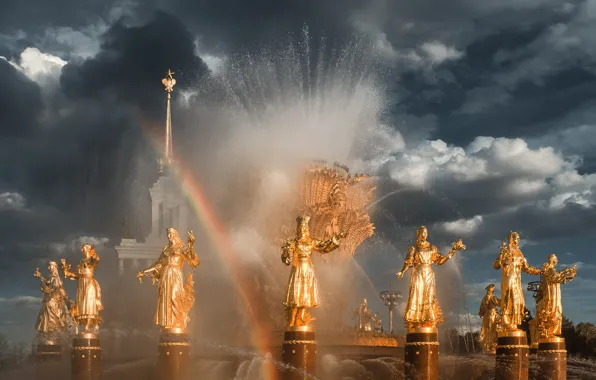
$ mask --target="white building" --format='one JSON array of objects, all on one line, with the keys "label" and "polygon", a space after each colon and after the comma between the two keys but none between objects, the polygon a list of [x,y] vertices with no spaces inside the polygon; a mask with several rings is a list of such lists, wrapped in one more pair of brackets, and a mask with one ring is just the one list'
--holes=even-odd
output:
[{"label": "white building", "polygon": [[160,177],[150,190],[152,213],[150,233],[142,243],[135,239],[123,238],[116,248],[118,260],[120,277],[128,269],[136,271],[143,269],[153,264],[159,257],[167,242],[166,229],[172,227],[178,230],[182,239],[185,240],[185,233],[190,230],[191,216],[189,207],[176,180],[173,170],[167,167],[173,162],[171,115],[170,101],[171,93],[176,82],[172,76],[173,72],[169,71],[166,77],[162,81],[166,88],[167,94],[167,105],[164,158],[160,160],[162,167]]}]

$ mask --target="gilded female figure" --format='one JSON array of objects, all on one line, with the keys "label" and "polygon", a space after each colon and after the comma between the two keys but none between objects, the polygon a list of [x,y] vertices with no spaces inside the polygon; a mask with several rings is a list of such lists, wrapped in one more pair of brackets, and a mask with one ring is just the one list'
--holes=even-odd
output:
[{"label": "gilded female figure", "polygon": [[289,326],[305,326],[313,319],[306,309],[320,306],[318,287],[313,264],[311,260],[312,250],[316,251],[322,254],[328,253],[338,248],[340,244],[339,239],[347,236],[341,233],[326,241],[321,241],[310,237],[309,224],[310,216],[302,216],[297,219],[297,236],[289,240],[283,245],[281,258],[283,263],[288,266],[292,266],[287,288],[284,304],[288,310],[288,320]]},{"label": "gilded female figure", "polygon": [[499,321],[499,318],[497,308],[501,300],[493,294],[495,288],[495,284],[491,284],[486,287],[486,294],[481,301],[479,311],[479,315],[482,321],[482,325],[479,339],[482,344],[482,347],[485,352],[494,353],[496,348],[498,332],[497,330]]},{"label": "gilded female figure", "polygon": [[538,319],[538,335],[542,338],[552,338],[562,335],[562,305],[560,285],[573,280],[577,272],[576,266],[557,271],[556,266],[558,262],[558,257],[554,254],[549,254],[547,261],[543,266],[543,272],[541,276],[539,291],[536,300],[536,312]]},{"label": "gilded female figure", "polygon": [[194,243],[195,239],[193,233],[189,231],[188,248],[183,242],[174,228],[167,228],[168,245],[163,250],[158,260],[150,267],[137,273],[137,277],[140,282],[145,275],[158,282],[158,296],[155,323],[164,329],[185,329],[189,320],[188,314],[194,302],[194,292],[192,278],[192,273],[188,276],[186,284],[184,282],[182,268],[185,260],[192,269],[198,267],[200,263],[194,249]]},{"label": "gilded female figure", "polygon": [[427,240],[428,232],[426,227],[422,226],[416,231],[417,239],[415,245],[408,248],[403,266],[401,271],[396,274],[400,280],[410,267],[413,267],[409,287],[409,296],[404,317],[406,327],[410,329],[425,327],[434,327],[443,320],[441,310],[436,296],[435,275],[432,269],[431,264],[442,265],[448,261],[457,251],[461,251],[466,248],[461,240],[453,243],[452,247],[447,256],[443,256],[438,250],[436,246],[431,245]]},{"label": "gilded female figure", "polygon": [[534,275],[540,274],[541,270],[528,264],[526,259],[519,248],[520,238],[518,232],[511,232],[508,237],[508,246],[502,246],[498,258],[492,263],[495,270],[502,269],[501,295],[500,306],[502,325],[506,330],[513,331],[518,329],[522,322],[524,317],[525,301],[521,281],[521,272]]},{"label": "gilded female figure", "polygon": [[56,262],[50,261],[48,264],[48,270],[50,274],[49,278],[43,277],[37,268],[33,275],[41,280],[41,290],[43,294],[42,305],[41,309],[38,315],[35,327],[42,337],[47,340],[52,340],[56,339],[59,333],[67,328],[67,321],[69,298],[64,288],[58,272],[58,266]]},{"label": "gilded female figure", "polygon": [[76,272],[69,271],[71,266],[67,264],[65,259],[61,259],[61,268],[64,276],[69,279],[77,281],[77,290],[74,304],[71,310],[71,314],[78,325],[82,325],[86,331],[97,330],[101,321],[99,313],[103,308],[101,297],[101,289],[98,283],[94,277],[94,272],[100,260],[92,244],[83,244],[81,250],[83,257],[79,263]]},{"label": "gilded female figure", "polygon": [[360,306],[353,311],[358,320],[356,328],[357,331],[372,331],[371,321],[373,323],[373,314],[368,307],[367,303],[367,299],[363,297]]}]

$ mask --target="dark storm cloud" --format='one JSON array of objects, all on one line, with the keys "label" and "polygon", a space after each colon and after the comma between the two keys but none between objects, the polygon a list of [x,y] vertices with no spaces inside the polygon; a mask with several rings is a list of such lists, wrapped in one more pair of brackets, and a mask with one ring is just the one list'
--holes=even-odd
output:
[{"label": "dark storm cloud", "polygon": [[63,69],[61,79],[62,90],[69,96],[75,98],[80,96],[95,98],[104,94],[117,95],[119,100],[140,107],[143,113],[154,118],[163,115],[163,98],[158,95],[161,86],[156,83],[156,78],[161,78],[170,67],[177,75],[177,89],[185,89],[208,71],[207,66],[194,52],[194,38],[186,28],[177,18],[162,12],[157,12],[152,21],[139,27],[116,24],[102,37],[101,50],[95,57],[87,60],[80,64],[68,64]]},{"label": "dark storm cloud", "polygon": [[494,131],[499,130],[499,136],[508,137],[516,137],[520,136],[533,138],[559,128],[555,121],[575,111],[588,102],[592,102],[596,97],[596,76],[578,68],[555,74],[549,78],[545,78],[545,82],[542,86],[529,83],[514,91],[503,89],[489,90],[485,92],[472,92],[468,96],[476,97],[475,101],[480,103],[484,101],[494,102],[495,98],[503,99],[502,103],[489,105],[488,108],[468,113],[457,112],[464,103],[465,98],[450,110],[436,110],[442,115],[439,120],[442,128],[434,133],[434,137],[439,138],[451,143],[465,145],[479,135],[490,135]]},{"label": "dark storm cloud", "polygon": [[25,3],[18,1],[7,0],[9,1],[3,1],[0,7],[0,33],[9,34],[24,30],[30,31],[52,25],[85,26],[90,20],[93,15],[99,15],[108,13],[111,8],[116,4],[122,2],[115,0],[110,0],[92,3],[84,3],[74,0],[56,0],[51,3],[41,0],[30,0]]},{"label": "dark storm cloud", "polygon": [[[2,140],[0,191],[7,190],[22,194],[27,201],[28,210],[21,212],[3,212],[0,226],[5,250],[20,252],[23,259],[46,254],[42,251],[30,250],[17,244],[24,241],[31,244],[61,241],[69,236],[96,233],[105,236],[120,236],[123,218],[128,215],[127,202],[131,186],[148,187],[156,174],[139,176],[135,160],[142,156],[155,171],[155,158],[143,133],[147,125],[162,125],[164,115],[164,89],[159,80],[169,68],[184,73],[179,83],[181,88],[207,72],[206,66],[194,53],[193,38],[177,18],[158,12],[146,25],[134,27],[117,24],[104,35],[100,53],[96,57],[77,63],[69,63],[63,70],[59,88],[50,97],[57,117],[51,118],[40,117],[43,105],[38,84],[28,79],[5,61],[0,59],[0,75],[4,84],[8,84],[11,94],[4,91],[0,97],[2,134],[8,136]],[[34,129],[37,133],[24,139],[14,134]]]},{"label": "dark storm cloud", "polygon": [[2,90],[0,93],[0,137],[26,136],[35,130],[43,107],[40,89],[38,85],[21,73],[5,60],[0,57],[0,83],[2,83]]},{"label": "dark storm cloud", "polygon": [[320,38],[323,34],[331,40],[343,39],[350,36],[355,31],[348,22],[353,11],[366,4],[355,0],[328,0],[324,1],[312,0],[298,2],[290,1],[271,1],[265,0],[247,1],[239,0],[205,1],[198,2],[186,0],[177,0],[167,3],[166,8],[181,17],[184,22],[196,31],[207,49],[235,51],[239,49],[249,49],[263,43],[273,43],[276,39],[278,43],[283,43],[288,34],[300,34],[306,24],[314,38]]}]

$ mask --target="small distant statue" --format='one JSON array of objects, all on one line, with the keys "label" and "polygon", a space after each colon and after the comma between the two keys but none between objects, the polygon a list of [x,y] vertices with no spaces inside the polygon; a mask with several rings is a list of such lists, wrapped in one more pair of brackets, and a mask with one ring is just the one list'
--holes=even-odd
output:
[{"label": "small distant statue", "polygon": [[305,215],[297,218],[297,226],[296,237],[286,241],[282,248],[282,252],[281,259],[284,264],[292,267],[287,287],[286,295],[284,303],[287,309],[287,313],[288,327],[303,326],[307,326],[313,319],[306,309],[320,306],[318,286],[313,264],[311,258],[313,250],[323,254],[331,252],[340,246],[339,238],[346,238],[346,234],[342,233],[335,235],[330,239],[325,241],[321,241],[310,237],[309,225],[310,217]]},{"label": "small distant statue", "polygon": [[371,324],[373,321],[373,314],[368,307],[367,303],[367,299],[363,297],[360,304],[358,308],[354,309],[354,314],[357,320],[356,330],[362,332],[369,332],[373,331]]},{"label": "small distant statue", "polygon": [[514,331],[521,325],[524,317],[525,301],[521,281],[521,271],[533,275],[541,274],[541,270],[528,264],[526,259],[519,248],[520,237],[517,232],[511,232],[508,237],[508,245],[502,244],[499,255],[493,263],[493,268],[496,270],[502,269],[501,295],[500,306],[502,325],[505,330]]},{"label": "small distant statue", "polygon": [[67,263],[65,259],[61,259],[61,269],[65,278],[77,281],[77,288],[75,301],[71,309],[71,315],[75,322],[77,327],[82,326],[86,332],[90,332],[97,331],[102,320],[98,313],[103,309],[101,298],[101,289],[99,284],[94,277],[95,270],[100,260],[93,245],[89,244],[83,244],[81,250],[83,257],[79,263],[76,272],[70,272],[71,265]]},{"label": "small distant statue", "polygon": [[374,328],[374,332],[377,334],[382,334],[383,332],[382,324],[382,320],[378,312],[376,312],[372,315],[371,320],[372,321]]},{"label": "small distant statue", "polygon": [[489,353],[494,353],[496,349],[498,333],[499,318],[497,308],[501,300],[493,294],[495,288],[495,284],[491,284],[486,287],[486,294],[481,301],[478,314],[482,320],[482,327],[480,332],[479,341],[481,342],[483,351]]},{"label": "small distant statue", "polygon": [[558,263],[558,257],[554,254],[550,254],[546,262],[543,266],[543,272],[540,279],[540,285],[538,294],[536,298],[536,311],[538,322],[538,334],[540,338],[548,339],[562,335],[562,301],[560,285],[573,280],[577,272],[577,268],[575,265],[564,269],[560,271],[555,270]]},{"label": "small distant statue", "polygon": [[144,276],[151,277],[153,283],[158,282],[158,294],[157,309],[154,322],[163,329],[185,329],[190,319],[188,315],[194,303],[194,290],[192,274],[188,274],[186,283],[184,283],[182,268],[185,261],[194,269],[200,265],[200,261],[195,252],[194,247],[195,238],[192,232],[188,232],[188,246],[185,245],[174,228],[167,228],[168,245],[163,250],[157,261],[151,266],[137,273],[137,277],[140,283]]},{"label": "small distant statue", "polygon": [[408,248],[403,266],[401,271],[397,273],[397,278],[401,279],[411,266],[413,269],[410,281],[409,296],[404,317],[404,321],[407,328],[411,329],[425,327],[434,327],[443,321],[441,310],[436,295],[435,275],[432,269],[431,264],[442,265],[452,258],[455,253],[467,249],[461,240],[453,243],[451,249],[445,257],[438,251],[437,247],[430,244],[427,240],[428,236],[428,232],[426,226],[422,226],[416,231],[417,239],[415,245]]},{"label": "small distant statue", "polygon": [[40,278],[41,286],[40,290],[43,294],[41,310],[38,315],[35,327],[38,332],[38,341],[43,342],[56,342],[59,338],[60,333],[67,329],[68,325],[67,320],[70,301],[59,275],[57,262],[51,261],[48,264],[49,277],[45,278],[40,272],[38,267],[32,276]]}]

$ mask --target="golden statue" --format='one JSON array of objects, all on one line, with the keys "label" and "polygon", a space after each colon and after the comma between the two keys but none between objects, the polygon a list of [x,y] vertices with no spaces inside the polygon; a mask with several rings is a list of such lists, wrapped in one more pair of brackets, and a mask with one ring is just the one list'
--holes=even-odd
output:
[{"label": "golden statue", "polygon": [[511,232],[508,237],[508,245],[502,244],[498,258],[492,263],[495,270],[502,269],[501,295],[500,304],[501,320],[502,326],[505,330],[510,331],[518,330],[518,326],[522,323],[524,316],[525,301],[521,281],[521,271],[528,274],[537,275],[541,273],[541,270],[528,264],[526,259],[519,248],[519,244],[520,238],[518,232]]},{"label": "golden statue", "polygon": [[409,296],[404,317],[405,324],[408,329],[424,328],[427,327],[433,328],[443,320],[441,310],[436,296],[435,275],[432,269],[431,264],[442,265],[448,261],[456,252],[466,249],[465,245],[460,240],[452,244],[452,247],[447,256],[443,256],[436,247],[427,242],[428,232],[426,227],[422,226],[416,232],[417,237],[416,244],[408,248],[403,266],[401,271],[397,273],[398,279],[401,279],[411,266],[413,268],[409,288]]},{"label": "golden statue", "polygon": [[538,334],[540,338],[548,339],[560,336],[562,333],[562,305],[560,285],[573,280],[577,272],[577,268],[575,265],[559,271],[555,268],[558,262],[558,257],[554,254],[550,254],[546,262],[543,266],[543,272],[540,279],[540,285],[537,297],[536,312],[538,320]]},{"label": "golden statue", "polygon": [[44,341],[54,341],[59,338],[59,334],[68,327],[67,323],[68,309],[70,301],[59,275],[57,262],[51,261],[48,264],[49,278],[42,276],[38,267],[33,275],[41,280],[41,290],[44,295],[42,301],[42,306],[36,322],[35,327],[39,334],[38,339]]},{"label": "golden statue", "polygon": [[382,318],[380,317],[378,312],[376,312],[372,315],[371,320],[371,321],[374,327],[374,331],[375,333],[380,334],[383,332],[382,325]]},{"label": "golden statue", "polygon": [[77,288],[75,302],[71,309],[71,314],[77,325],[77,332],[79,325],[84,326],[85,331],[98,330],[101,319],[98,314],[103,308],[101,300],[101,289],[94,276],[95,269],[100,260],[92,244],[83,244],[81,250],[83,257],[77,267],[76,273],[70,271],[71,265],[66,263],[66,259],[61,259],[61,269],[65,278],[77,281]]},{"label": "golden statue", "polygon": [[486,294],[481,301],[478,314],[482,320],[482,327],[480,332],[479,341],[481,342],[483,351],[490,353],[495,353],[496,348],[498,333],[499,318],[497,308],[501,300],[493,294],[495,288],[495,284],[491,284],[486,287]]},{"label": "golden statue", "polygon": [[371,323],[375,324],[374,323],[374,315],[368,306],[366,298],[362,298],[361,305],[360,303],[359,307],[353,310],[354,315],[357,319],[357,323],[356,330],[362,332],[369,332],[373,330]]},{"label": "golden statue", "polygon": [[342,233],[335,235],[330,239],[325,241],[321,241],[310,237],[309,226],[310,216],[302,216],[297,219],[297,230],[295,238],[287,240],[282,247],[282,252],[281,259],[284,264],[292,267],[288,283],[284,305],[286,306],[288,314],[287,317],[289,327],[301,326],[307,326],[310,321],[314,320],[306,309],[316,307],[320,305],[318,287],[313,264],[311,260],[312,251],[315,250],[323,254],[328,253],[338,248],[340,245],[339,239],[347,236]]},{"label": "golden statue", "polygon": [[158,282],[158,294],[157,309],[155,317],[155,323],[164,329],[185,329],[190,319],[188,314],[194,302],[194,291],[192,274],[188,274],[186,283],[184,283],[182,268],[185,260],[193,270],[201,264],[194,250],[195,237],[192,232],[188,232],[188,247],[185,246],[178,233],[174,228],[167,228],[168,245],[163,250],[158,260],[150,267],[137,273],[137,277],[141,283],[143,277],[147,276],[152,278],[153,283]]}]

